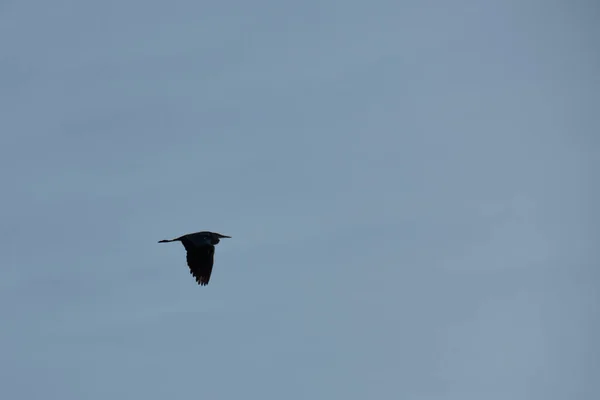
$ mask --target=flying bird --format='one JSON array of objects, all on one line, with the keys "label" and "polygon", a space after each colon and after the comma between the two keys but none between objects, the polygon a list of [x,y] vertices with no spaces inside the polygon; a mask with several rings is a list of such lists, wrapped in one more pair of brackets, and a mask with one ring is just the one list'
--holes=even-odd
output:
[{"label": "flying bird", "polygon": [[207,231],[203,231],[184,235],[175,239],[165,240],[161,240],[157,243],[164,243],[177,241],[181,242],[186,250],[186,257],[188,266],[191,274],[199,285],[204,286],[209,283],[214,261],[214,257],[215,245],[219,243],[221,238],[230,238],[232,237],[216,233]]}]

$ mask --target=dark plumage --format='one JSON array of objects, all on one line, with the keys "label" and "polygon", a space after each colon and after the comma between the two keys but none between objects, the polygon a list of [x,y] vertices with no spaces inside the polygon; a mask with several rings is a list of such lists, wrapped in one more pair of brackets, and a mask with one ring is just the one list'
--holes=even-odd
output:
[{"label": "dark plumage", "polygon": [[185,235],[171,240],[161,240],[157,243],[165,243],[169,242],[180,241],[186,250],[186,256],[187,264],[190,270],[191,275],[195,278],[197,283],[203,286],[209,283],[214,261],[214,257],[215,245],[219,243],[221,238],[230,238],[232,237],[206,231],[205,231]]}]

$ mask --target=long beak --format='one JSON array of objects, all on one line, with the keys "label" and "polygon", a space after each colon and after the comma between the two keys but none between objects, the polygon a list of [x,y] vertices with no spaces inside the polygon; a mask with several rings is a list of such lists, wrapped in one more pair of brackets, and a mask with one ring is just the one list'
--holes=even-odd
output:
[{"label": "long beak", "polygon": [[217,233],[218,237],[221,238],[230,238],[232,237],[220,234]]}]

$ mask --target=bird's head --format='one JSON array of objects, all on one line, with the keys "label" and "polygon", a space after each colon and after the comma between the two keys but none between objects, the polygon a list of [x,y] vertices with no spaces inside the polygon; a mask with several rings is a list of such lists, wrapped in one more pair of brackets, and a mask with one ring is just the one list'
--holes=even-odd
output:
[{"label": "bird's head", "polygon": [[217,233],[212,233],[212,242],[213,244],[217,244],[219,243],[221,238],[232,238],[229,236],[224,235]]}]

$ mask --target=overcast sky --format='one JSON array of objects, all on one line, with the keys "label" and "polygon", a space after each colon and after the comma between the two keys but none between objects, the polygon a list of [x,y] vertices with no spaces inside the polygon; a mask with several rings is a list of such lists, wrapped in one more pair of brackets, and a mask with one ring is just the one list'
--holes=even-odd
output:
[{"label": "overcast sky", "polygon": [[[0,237],[0,397],[4,399],[138,399],[551,400],[600,398],[598,291],[598,192],[591,175],[600,168],[600,54],[598,50],[600,7],[593,1],[497,1],[307,0],[303,1],[0,0],[0,178],[2,183]],[[206,229],[232,236],[218,245],[210,285],[200,288],[188,273],[183,246],[156,241]]]}]

